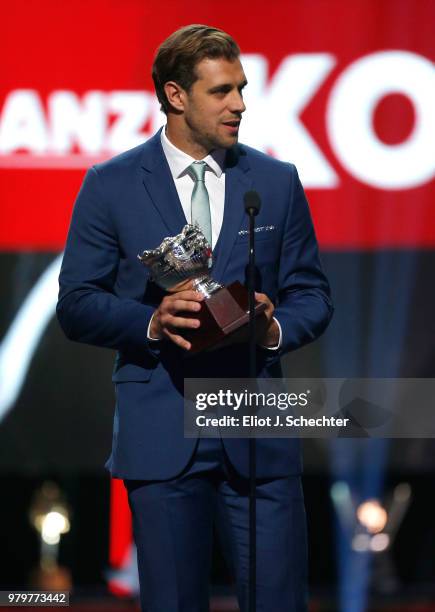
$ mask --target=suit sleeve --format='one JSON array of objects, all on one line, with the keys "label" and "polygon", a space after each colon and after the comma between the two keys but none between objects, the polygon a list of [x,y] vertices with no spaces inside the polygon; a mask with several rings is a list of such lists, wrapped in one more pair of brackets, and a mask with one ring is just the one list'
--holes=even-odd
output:
[{"label": "suit sleeve", "polygon": [[279,268],[277,306],[274,313],[282,328],[282,344],[279,352],[282,354],[300,347],[316,339],[326,328],[332,316],[333,310],[330,294],[329,284],[322,269],[318,251],[318,247],[307,201],[295,167],[291,165],[291,181],[288,213],[283,238]]},{"label": "suit sleeve", "polygon": [[104,201],[102,185],[96,168],[91,168],[86,175],[74,207],[59,279],[59,296],[56,311],[59,322],[66,336],[71,340],[119,350],[126,350],[138,348],[147,349],[153,355],[146,339],[148,324],[154,310],[151,306],[143,304],[136,300],[119,298],[114,292],[120,256],[115,228],[112,222],[107,205]]}]

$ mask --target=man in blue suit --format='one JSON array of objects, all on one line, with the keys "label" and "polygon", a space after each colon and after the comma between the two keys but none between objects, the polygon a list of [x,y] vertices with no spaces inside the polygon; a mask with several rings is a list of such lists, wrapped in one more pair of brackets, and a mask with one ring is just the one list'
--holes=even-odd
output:
[{"label": "man in blue suit", "polygon": [[[263,200],[256,232],[257,299],[266,303],[266,321],[257,332],[257,374],[262,377],[282,377],[280,357],[320,336],[332,314],[328,283],[322,271],[309,210],[295,167],[238,144],[238,130],[245,107],[242,93],[246,80],[235,41],[219,29],[196,25],[177,30],[159,48],[152,68],[156,92],[167,119],[166,127],[142,145],[89,170],[75,204],[60,276],[60,291],[57,312],[63,330],[69,339],[118,350],[112,379],[117,390],[112,453],[107,465],[114,477],[124,479],[128,492],[138,556],[142,609],[148,612],[203,612],[208,610],[208,583],[213,525],[216,518],[228,544],[229,560],[234,571],[240,608],[246,610],[248,569],[248,441],[240,439],[188,439],[183,436],[183,378],[248,377],[248,346],[242,342],[185,359],[190,346],[182,330],[198,327],[200,321],[183,315],[198,311],[202,297],[190,287],[167,296],[152,283],[136,255],[159,245],[165,237],[177,235],[187,222],[197,221],[213,244],[212,278],[225,285],[244,279],[247,260],[247,219],[243,204],[243,194],[254,188]],[[306,550],[304,505],[300,480],[301,464],[298,440],[257,440],[257,609],[272,612],[306,611]]]}]

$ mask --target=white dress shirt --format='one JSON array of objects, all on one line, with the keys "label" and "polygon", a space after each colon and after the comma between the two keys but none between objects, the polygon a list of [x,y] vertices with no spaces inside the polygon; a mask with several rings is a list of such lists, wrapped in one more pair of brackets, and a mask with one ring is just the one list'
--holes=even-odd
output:
[{"label": "white dress shirt", "polygon": [[[205,184],[209,196],[212,230],[212,249],[216,245],[223,221],[225,194],[225,174],[224,170],[225,150],[217,149],[209,154],[202,160],[207,164],[205,172]],[[163,129],[161,135],[161,142],[177,191],[187,222],[191,224],[191,200],[194,184],[194,180],[187,170],[191,164],[197,160],[173,145],[167,137]]]},{"label": "white dress shirt", "polygon": [[[226,153],[224,149],[216,149],[207,155],[203,160],[207,165],[205,173],[205,183],[209,196],[212,230],[212,248],[214,248],[218,240],[223,221],[225,198],[225,171],[224,162]],[[161,144],[170,169],[187,222],[191,224],[191,200],[194,184],[194,180],[187,171],[188,167],[196,160],[173,145],[167,137],[164,128],[161,132]],[[279,341],[276,346],[268,347],[262,347],[272,350],[277,350],[281,347],[282,332],[280,324],[274,316],[279,328]],[[158,339],[151,337],[149,332],[152,319],[151,316],[147,336],[149,340],[157,341]]]}]

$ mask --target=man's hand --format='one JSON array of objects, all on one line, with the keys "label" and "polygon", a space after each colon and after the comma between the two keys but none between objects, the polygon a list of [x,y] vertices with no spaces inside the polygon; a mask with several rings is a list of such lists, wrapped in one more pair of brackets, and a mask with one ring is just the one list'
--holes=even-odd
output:
[{"label": "man's hand", "polygon": [[256,301],[266,304],[266,310],[264,311],[263,316],[258,318],[256,322],[256,342],[261,345],[272,347],[278,345],[280,337],[280,331],[277,322],[273,318],[273,314],[275,309],[273,304],[266,294],[254,292]]},{"label": "man's hand", "polygon": [[[266,309],[260,316],[256,317],[255,323],[256,337],[256,343],[263,346],[275,347],[279,344],[280,338],[280,333],[279,326],[274,318],[273,320],[274,306],[266,294],[256,292],[255,297],[256,301],[266,303]],[[208,350],[221,349],[231,345],[249,342],[249,328],[246,326],[235,331],[217,345]]]},{"label": "man's hand", "polygon": [[200,325],[199,319],[194,319],[178,316],[179,312],[198,312],[201,307],[200,303],[204,298],[202,294],[193,290],[184,290],[169,295],[164,298],[154,313],[151,322],[149,330],[150,337],[154,339],[160,339],[167,338],[183,349],[188,350],[191,348],[191,344],[178,333],[180,329],[186,328],[193,329],[197,329]]}]

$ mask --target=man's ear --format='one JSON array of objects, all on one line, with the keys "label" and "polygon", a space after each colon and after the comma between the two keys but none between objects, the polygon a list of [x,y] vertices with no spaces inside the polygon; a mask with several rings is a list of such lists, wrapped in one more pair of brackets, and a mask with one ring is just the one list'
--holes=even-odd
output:
[{"label": "man's ear", "polygon": [[186,94],[185,90],[179,85],[174,81],[169,81],[164,84],[164,90],[168,101],[171,106],[176,110],[180,112],[184,111],[184,106]]}]

